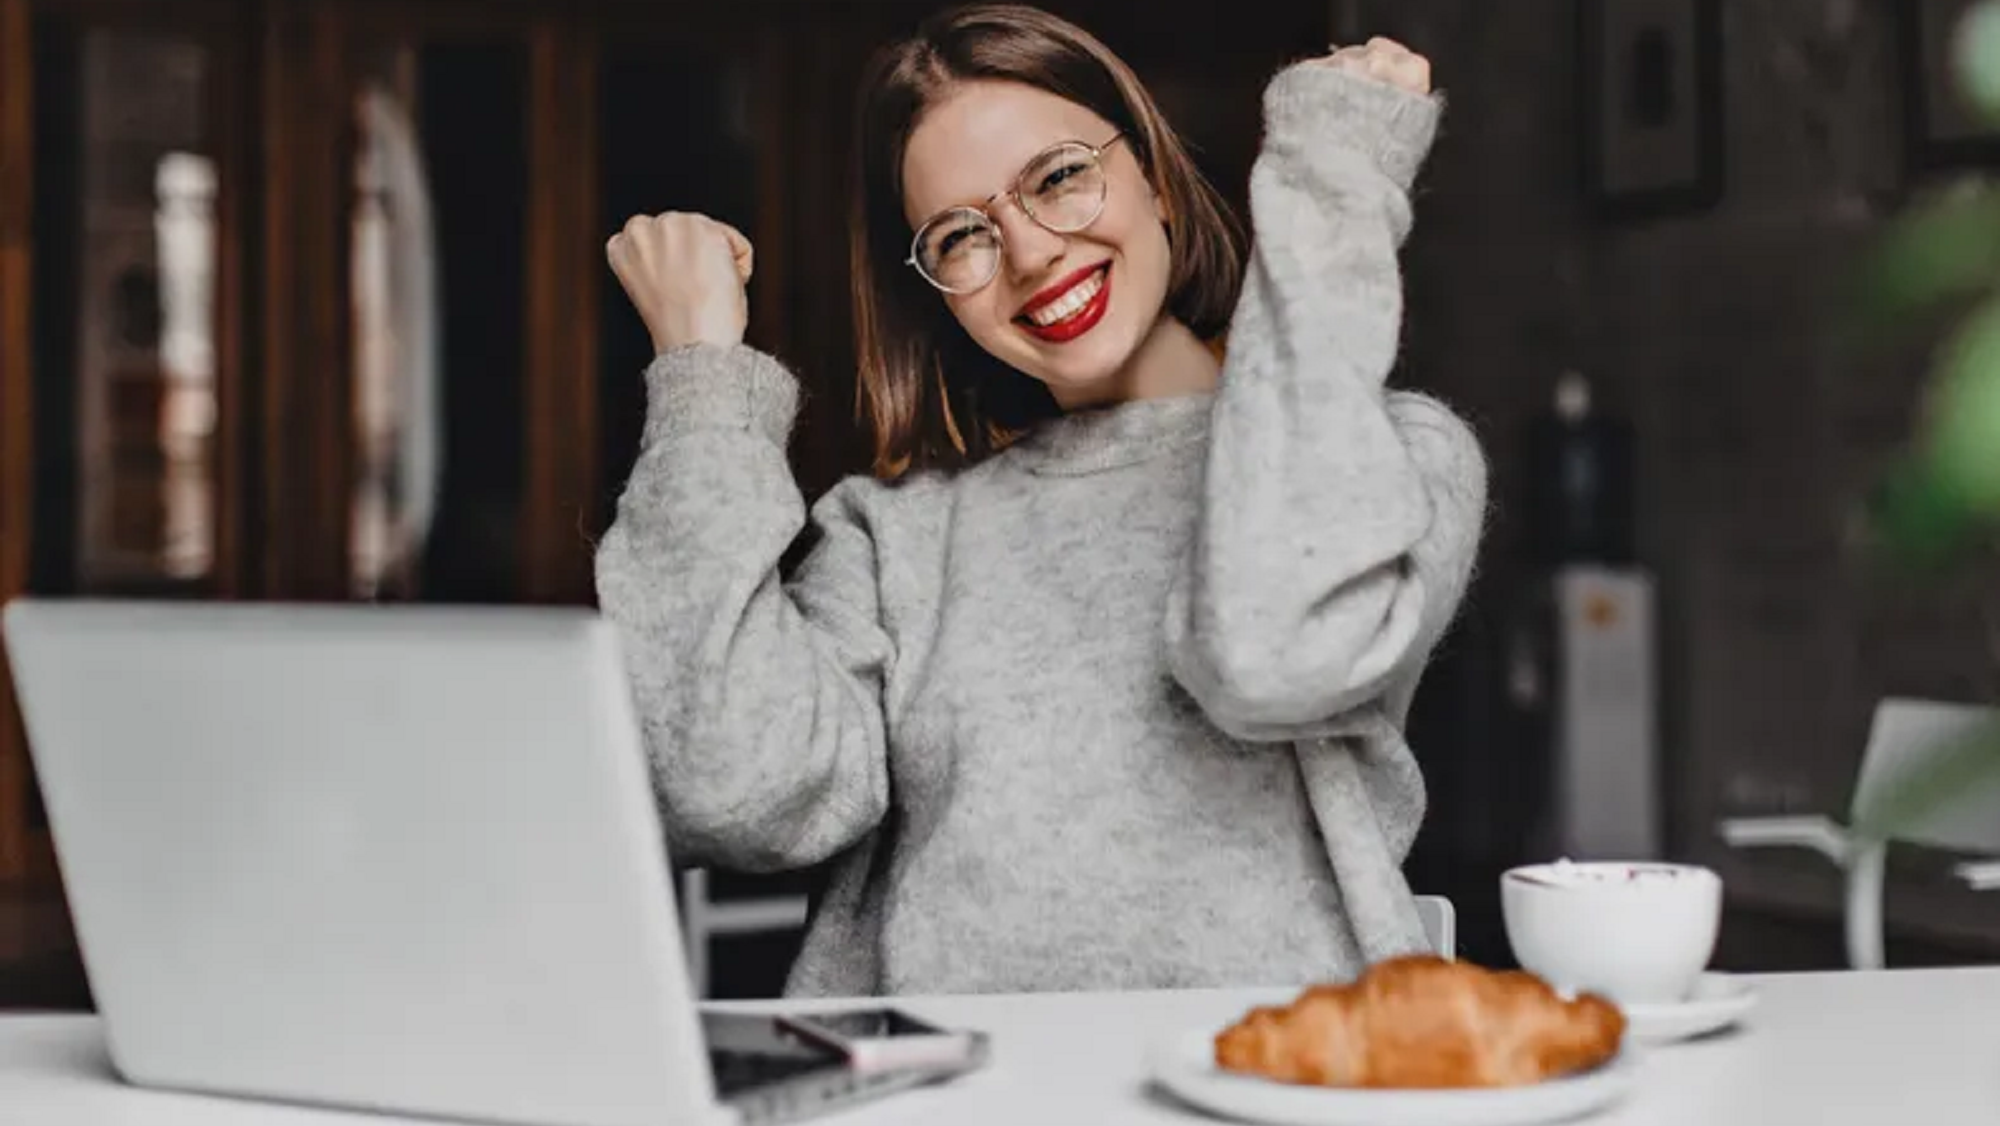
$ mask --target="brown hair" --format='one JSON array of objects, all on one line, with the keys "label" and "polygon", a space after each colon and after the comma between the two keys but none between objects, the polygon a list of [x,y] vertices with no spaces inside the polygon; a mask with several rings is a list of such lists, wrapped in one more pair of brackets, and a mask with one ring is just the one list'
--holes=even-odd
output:
[{"label": "brown hair", "polygon": [[1044,385],[990,356],[964,333],[935,289],[904,264],[911,235],[903,204],[901,171],[908,141],[925,112],[961,80],[1006,80],[1037,87],[1089,109],[1120,129],[1164,204],[1172,262],[1165,309],[1200,338],[1212,341],[1225,330],[1237,296],[1242,269],[1240,229],[1132,70],[1089,33],[1047,12],[1024,6],[979,4],[948,11],[924,20],[913,36],[878,52],[863,79],[857,114],[850,256],[858,368],[858,412],[873,431],[875,475],[893,479],[913,470],[964,468],[1003,448],[1033,423],[1060,413]]}]

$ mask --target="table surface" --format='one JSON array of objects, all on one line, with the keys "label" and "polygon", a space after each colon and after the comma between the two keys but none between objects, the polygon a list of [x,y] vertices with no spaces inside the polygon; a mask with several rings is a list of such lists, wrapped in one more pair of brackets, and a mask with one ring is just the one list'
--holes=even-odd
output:
[{"label": "table surface", "polygon": [[[1708,1039],[1646,1050],[1635,1090],[1620,1104],[1588,1121],[1606,1126],[1761,1126],[1782,1122],[1867,1126],[1890,1122],[1921,1126],[2000,1123],[2000,967],[1755,976],[1760,1001],[1738,1029]],[[911,998],[898,1003],[936,1020],[991,1032],[995,1058],[986,1070],[945,1087],[915,1092],[819,1120],[833,1126],[1039,1126],[1058,1123],[1127,1126],[1214,1122],[1151,1090],[1145,1070],[1148,1050],[1161,1036],[1233,1020],[1249,1004],[1281,998],[1266,991]],[[112,1078],[96,1018],[70,1015],[0,1017],[0,1120],[54,1126],[402,1126],[402,1120],[134,1089]]]}]

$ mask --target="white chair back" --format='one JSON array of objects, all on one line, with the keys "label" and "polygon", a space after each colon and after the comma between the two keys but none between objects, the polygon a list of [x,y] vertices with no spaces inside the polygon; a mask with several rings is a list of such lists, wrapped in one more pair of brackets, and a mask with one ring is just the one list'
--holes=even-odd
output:
[{"label": "white chair back", "polygon": [[[2000,710],[1983,706],[1907,698],[1884,698],[1875,711],[1855,788],[1852,812],[1857,817],[1906,771],[1957,740],[1970,737],[2000,716]],[[1946,801],[1925,811],[1921,817],[1896,829],[1894,840],[1965,853],[2000,854],[2000,769],[1972,780]]]},{"label": "white chair back", "polygon": [[[1858,816],[1902,777],[1904,772],[1991,723],[2000,712],[1988,707],[1909,698],[1883,698],[1875,711],[1857,779],[1851,813]],[[1895,826],[1892,840],[1965,853],[2000,854],[2000,770],[1970,780],[1958,792],[1926,808],[1914,820]],[[1887,841],[1856,837],[1849,840],[1844,921],[1850,966],[1857,969],[1880,969],[1886,965],[1884,910]]]},{"label": "white chair back", "polygon": [[1418,914],[1422,920],[1425,934],[1435,952],[1444,958],[1455,959],[1456,936],[1456,909],[1449,899],[1439,896],[1419,895],[1415,897]]}]

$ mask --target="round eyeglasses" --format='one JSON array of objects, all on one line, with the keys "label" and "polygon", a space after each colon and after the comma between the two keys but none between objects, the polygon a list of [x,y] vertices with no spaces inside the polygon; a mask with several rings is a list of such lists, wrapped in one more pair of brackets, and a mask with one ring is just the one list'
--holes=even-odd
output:
[{"label": "round eyeglasses", "polygon": [[1107,198],[1107,182],[1102,155],[1125,136],[1122,132],[1096,147],[1077,141],[1062,142],[1037,155],[1017,176],[1011,187],[989,198],[983,206],[950,208],[927,220],[915,233],[907,264],[913,266],[930,284],[947,293],[961,295],[980,290],[998,274],[1002,256],[1002,232],[990,208],[1003,197],[1010,197],[1029,218],[1052,233],[1067,234],[1082,230],[1100,217]]}]

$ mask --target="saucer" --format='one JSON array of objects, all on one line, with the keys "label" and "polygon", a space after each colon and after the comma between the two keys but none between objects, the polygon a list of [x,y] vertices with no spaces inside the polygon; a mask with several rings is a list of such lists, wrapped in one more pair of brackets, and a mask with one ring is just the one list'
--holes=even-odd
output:
[{"label": "saucer", "polygon": [[1737,1022],[1757,1001],[1757,991],[1748,983],[1727,973],[1709,972],[1703,974],[1687,998],[1679,1002],[1626,1005],[1621,1007],[1627,1019],[1627,1035],[1636,1041],[1657,1044],[1686,1040],[1725,1028]]}]

